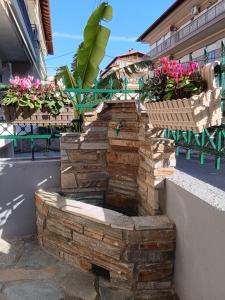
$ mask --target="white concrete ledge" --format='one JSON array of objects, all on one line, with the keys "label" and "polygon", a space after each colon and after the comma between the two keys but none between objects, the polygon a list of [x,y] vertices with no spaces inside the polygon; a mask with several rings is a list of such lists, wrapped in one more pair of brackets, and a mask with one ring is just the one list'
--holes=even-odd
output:
[{"label": "white concrete ledge", "polygon": [[[186,191],[205,202],[212,206],[221,211],[225,211],[225,192],[222,190],[216,187],[196,178],[181,171],[177,170],[176,170],[175,174],[172,178],[168,178],[165,180],[172,182]],[[225,186],[225,181],[224,184]]]}]

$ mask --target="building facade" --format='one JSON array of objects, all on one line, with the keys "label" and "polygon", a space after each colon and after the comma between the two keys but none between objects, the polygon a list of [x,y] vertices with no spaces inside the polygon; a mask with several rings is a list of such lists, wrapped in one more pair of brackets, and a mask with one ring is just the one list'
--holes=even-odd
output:
[{"label": "building facade", "polygon": [[50,9],[49,0],[0,0],[0,82],[7,83],[11,77],[17,75],[21,76],[32,75],[37,78],[45,79],[47,74],[44,59],[46,55],[53,54],[52,32],[51,28]]},{"label": "building facade", "polygon": [[[12,77],[17,75],[22,76],[32,75],[35,77],[43,80],[47,78],[47,73],[45,63],[45,57],[49,54],[53,54],[53,48],[49,0],[0,0],[0,84],[5,83],[7,84]],[[4,139],[0,139],[0,157],[13,157],[14,153],[13,144],[11,140]],[[17,126],[13,126],[1,123],[0,126],[0,135],[7,135],[14,134],[17,130]],[[4,114],[0,107],[0,121],[4,119]]]},{"label": "building facade", "polygon": [[211,61],[219,60],[221,56],[221,45],[225,38],[225,0],[215,0],[211,1],[207,0],[178,0],[170,7],[137,39],[142,43],[146,43],[150,45],[150,50],[147,56],[153,63],[157,62],[160,57],[168,57],[172,59],[178,60],[183,63],[191,60],[199,62],[201,66],[206,60]]},{"label": "building facade", "polygon": [[135,51],[134,49],[130,49],[127,53],[117,56],[111,61],[101,73],[100,75],[102,79],[106,78],[107,77],[111,74],[115,72],[121,70],[121,72],[123,68],[136,63],[142,61],[145,54],[139,51]]}]

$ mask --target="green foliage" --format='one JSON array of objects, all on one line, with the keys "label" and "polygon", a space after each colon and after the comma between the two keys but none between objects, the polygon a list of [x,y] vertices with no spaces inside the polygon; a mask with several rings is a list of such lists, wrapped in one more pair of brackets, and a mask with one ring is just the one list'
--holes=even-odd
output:
[{"label": "green foliage", "polygon": [[75,88],[76,86],[76,84],[74,78],[69,69],[66,65],[64,66],[62,66],[57,69],[57,73],[55,77],[56,80],[62,80],[62,81],[66,88]]},{"label": "green foliage", "polygon": [[112,18],[112,7],[107,2],[103,2],[96,8],[90,17],[87,23],[83,33],[84,40],[79,46],[77,52],[73,57],[73,61],[71,65],[72,75],[67,66],[62,66],[57,70],[56,79],[58,80],[62,79],[64,84],[66,88],[74,88],[78,85],[83,88],[89,88],[93,86],[94,82],[97,77],[99,73],[99,66],[101,62],[105,55],[105,49],[107,45],[110,34],[110,30],[107,28],[101,25],[101,21],[110,21]]},{"label": "green foliage", "polygon": [[105,49],[107,45],[110,34],[110,30],[99,23],[102,21],[110,21],[112,18],[112,7],[105,2],[99,5],[90,17],[84,30],[84,39],[82,44],[77,51],[76,64],[75,70],[73,75],[77,83],[80,77],[82,81],[82,87],[92,87],[94,81],[97,77],[99,72],[99,66],[101,62],[105,55]]},{"label": "green foliage", "polygon": [[160,58],[160,66],[156,68],[154,78],[151,78],[145,82],[143,90],[143,99],[149,98],[149,99],[157,101],[162,100],[180,99],[185,98],[190,98],[192,95],[199,94],[207,89],[207,85],[206,81],[202,78],[200,73],[198,70],[198,65],[194,62],[190,62],[186,65],[177,63],[176,61],[172,61],[165,58]]},{"label": "green foliage", "polygon": [[198,94],[205,90],[207,86],[206,82],[202,79],[199,72],[195,72],[189,76],[185,76],[181,77],[177,82],[174,78],[167,80],[167,81],[165,89],[165,94],[163,98],[163,99],[168,100],[174,99],[189,98],[193,95]]},{"label": "green foliage", "polygon": [[13,86],[9,86],[8,90],[4,93],[3,97],[0,102],[0,106],[6,106],[15,107],[16,111],[22,108],[28,108],[34,110],[40,109],[44,112],[48,112],[52,115],[56,116],[64,111],[64,106],[72,105],[70,100],[69,102],[68,96],[59,86],[51,85],[42,85],[37,89],[31,88],[28,90],[22,91],[17,87]]},{"label": "green foliage", "polygon": [[154,77],[149,79],[145,81],[143,88],[142,99],[143,100],[148,98],[154,100],[159,100],[164,98],[165,91],[166,87],[166,77],[164,76],[160,77]]}]

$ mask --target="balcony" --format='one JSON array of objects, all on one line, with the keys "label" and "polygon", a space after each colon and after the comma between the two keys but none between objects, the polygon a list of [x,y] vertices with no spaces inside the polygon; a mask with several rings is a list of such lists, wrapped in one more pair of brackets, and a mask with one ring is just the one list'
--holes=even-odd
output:
[{"label": "balcony", "polygon": [[160,44],[154,48],[147,54],[151,58],[149,59],[154,59],[158,58],[163,55],[172,54],[171,51],[176,52],[180,50],[184,49],[189,46],[208,37],[214,33],[218,32],[224,28],[223,22],[219,22],[225,18],[225,1],[221,1],[216,5],[208,10],[203,14],[181,29],[177,31],[170,37]]},{"label": "balcony", "polygon": [[30,19],[28,13],[27,8],[25,4],[24,0],[20,0],[19,2],[18,0],[18,4],[23,18],[24,24],[25,22],[26,29],[28,33],[29,37],[32,42],[34,47],[35,47],[35,34],[33,29],[33,25],[31,25]]}]

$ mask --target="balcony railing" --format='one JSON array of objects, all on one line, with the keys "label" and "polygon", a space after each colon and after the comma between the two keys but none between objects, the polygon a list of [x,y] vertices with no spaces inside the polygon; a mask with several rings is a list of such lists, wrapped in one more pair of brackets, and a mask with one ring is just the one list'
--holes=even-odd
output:
[{"label": "balcony railing", "polygon": [[32,25],[30,21],[29,15],[28,14],[26,5],[24,0],[21,0],[17,1],[22,15],[23,17],[24,22],[26,26],[26,29],[32,42],[35,48],[35,36]]},{"label": "balcony railing", "polygon": [[225,12],[225,1],[221,1],[213,7],[209,9],[203,14],[187,25],[181,29],[177,31],[170,37],[160,44],[151,50],[147,55],[152,59],[156,57],[161,53],[181,42],[190,35],[194,33],[201,28],[209,23],[214,19],[221,15],[221,14]]}]

